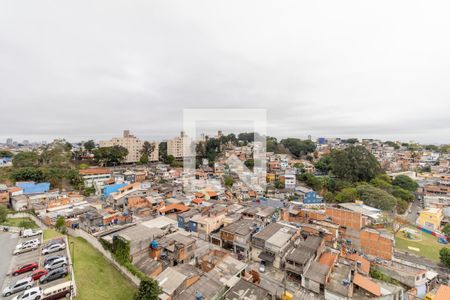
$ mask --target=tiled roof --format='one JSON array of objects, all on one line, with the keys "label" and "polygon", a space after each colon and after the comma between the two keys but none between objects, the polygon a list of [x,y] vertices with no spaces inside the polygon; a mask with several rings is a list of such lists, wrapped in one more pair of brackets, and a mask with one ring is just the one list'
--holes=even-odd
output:
[{"label": "tiled roof", "polygon": [[369,279],[368,277],[355,273],[355,275],[353,281],[354,284],[367,291],[376,296],[381,296],[381,289],[379,285],[375,282]]}]

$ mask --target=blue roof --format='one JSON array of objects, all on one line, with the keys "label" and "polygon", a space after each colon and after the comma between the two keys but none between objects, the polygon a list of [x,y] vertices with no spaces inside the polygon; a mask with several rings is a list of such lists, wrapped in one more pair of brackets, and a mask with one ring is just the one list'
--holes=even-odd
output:
[{"label": "blue roof", "polygon": [[119,184],[115,184],[104,186],[103,193],[104,196],[108,196],[112,193],[116,192],[121,188],[127,185],[126,183],[117,183]]},{"label": "blue roof", "polygon": [[22,188],[23,190],[23,194],[27,195],[28,194],[34,194],[45,193],[49,191],[50,187],[50,183],[46,182],[41,183],[29,182],[18,182],[17,181],[16,186]]}]

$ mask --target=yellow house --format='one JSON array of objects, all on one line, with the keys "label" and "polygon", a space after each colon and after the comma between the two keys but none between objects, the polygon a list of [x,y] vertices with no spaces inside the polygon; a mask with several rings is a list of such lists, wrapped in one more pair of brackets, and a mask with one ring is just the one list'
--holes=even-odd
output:
[{"label": "yellow house", "polygon": [[268,182],[274,182],[276,179],[276,175],[273,173],[267,173],[266,177]]},{"label": "yellow house", "polygon": [[443,213],[442,209],[438,208],[426,208],[420,212],[419,218],[417,219],[417,223],[421,226],[422,226],[428,229],[435,230],[439,230],[441,226],[441,223],[443,219]]}]

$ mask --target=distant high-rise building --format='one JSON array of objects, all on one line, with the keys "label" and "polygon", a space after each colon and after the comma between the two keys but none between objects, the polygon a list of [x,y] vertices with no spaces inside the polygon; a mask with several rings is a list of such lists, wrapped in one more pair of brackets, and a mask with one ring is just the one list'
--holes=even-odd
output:
[{"label": "distant high-rise building", "polygon": [[188,150],[187,146],[188,148],[190,145],[190,139],[184,134],[183,130],[180,134],[180,136],[173,139],[167,141],[167,154],[173,156],[178,159],[187,156]]},{"label": "distant high-rise building", "polygon": [[[129,130],[124,130],[123,137],[119,138],[114,138],[110,140],[106,141],[100,141],[99,143],[100,147],[104,147],[121,146],[128,150],[128,154],[125,160],[126,163],[134,163],[139,161],[142,155],[141,152],[144,142],[133,135],[131,135]],[[154,148],[152,153],[149,158],[150,161],[158,161],[159,144],[153,142]]]},{"label": "distant high-rise building", "polygon": [[8,138],[6,141],[6,143],[8,146],[12,146],[13,144],[13,139],[12,138]]}]

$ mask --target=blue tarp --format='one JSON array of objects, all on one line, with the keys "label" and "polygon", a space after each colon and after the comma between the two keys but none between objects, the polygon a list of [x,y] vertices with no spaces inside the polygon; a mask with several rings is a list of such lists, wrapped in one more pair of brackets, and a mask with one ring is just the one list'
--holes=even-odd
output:
[{"label": "blue tarp", "polygon": [[110,195],[111,193],[116,192],[121,188],[128,185],[125,183],[121,183],[119,184],[115,184],[104,186],[103,193],[104,196],[106,197]]},{"label": "blue tarp", "polygon": [[29,182],[18,182],[17,181],[16,186],[22,188],[23,190],[23,194],[27,195],[28,194],[34,194],[45,193],[49,191],[50,187],[50,183],[46,182],[41,183]]}]

